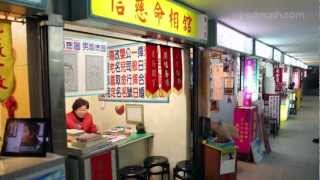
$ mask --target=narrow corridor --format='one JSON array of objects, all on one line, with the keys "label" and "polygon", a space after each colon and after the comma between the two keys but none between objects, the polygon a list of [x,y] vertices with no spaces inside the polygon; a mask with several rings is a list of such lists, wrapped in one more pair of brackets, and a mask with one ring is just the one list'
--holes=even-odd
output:
[{"label": "narrow corridor", "polygon": [[297,115],[289,117],[289,120],[281,125],[279,136],[274,139],[270,138],[272,150],[271,154],[265,156],[264,161],[258,164],[248,163],[239,161],[238,166],[238,180],[317,180],[319,176],[318,162],[319,158],[318,149],[318,144],[312,143],[312,139],[318,135],[319,107],[319,97],[313,96],[305,96],[300,110]]}]

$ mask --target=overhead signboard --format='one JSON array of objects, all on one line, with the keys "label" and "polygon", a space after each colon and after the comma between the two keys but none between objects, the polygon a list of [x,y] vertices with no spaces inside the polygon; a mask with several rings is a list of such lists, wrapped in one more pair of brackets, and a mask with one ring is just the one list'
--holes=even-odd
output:
[{"label": "overhead signboard", "polygon": [[273,53],[273,49],[269,46],[258,41],[255,41],[255,55],[258,56],[268,59],[272,59]]},{"label": "overhead signboard", "polygon": [[[163,0],[82,0],[75,2],[75,4],[82,3],[84,7],[89,5],[89,16],[107,20],[111,20],[111,22],[116,22],[147,28],[173,35],[190,39],[206,41],[207,39],[207,16],[187,7],[173,1]],[[76,5],[72,7],[77,8]],[[75,9],[79,11],[82,9]],[[79,4],[78,7],[82,7]],[[76,12],[77,14],[82,12]]]},{"label": "overhead signboard", "polygon": [[282,60],[282,55],[281,51],[280,51],[276,49],[274,49],[273,54],[273,60],[280,63]]},{"label": "overhead signboard", "polygon": [[293,58],[287,55],[285,55],[284,58],[284,64],[289,65],[291,65],[292,64]]},{"label": "overhead signboard", "polygon": [[217,35],[216,33],[217,39],[217,46],[223,47],[237,51],[249,54],[252,54],[253,50],[253,39],[232,29],[226,26],[219,23],[217,23]]}]

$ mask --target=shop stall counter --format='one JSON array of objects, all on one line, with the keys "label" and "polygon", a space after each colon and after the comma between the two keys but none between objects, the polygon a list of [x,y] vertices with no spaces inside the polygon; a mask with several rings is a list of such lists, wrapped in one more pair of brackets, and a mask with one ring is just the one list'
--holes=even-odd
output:
[{"label": "shop stall counter", "polygon": [[80,148],[72,146],[69,142],[68,147],[67,170],[67,177],[73,178],[81,180],[88,180],[100,178],[107,180],[117,180],[118,176],[118,170],[123,167],[131,165],[142,165],[145,158],[150,155],[150,149],[149,145],[153,135],[152,133],[139,134],[133,133],[125,139],[114,142],[111,142],[107,144],[102,144],[97,146],[84,148]]},{"label": "shop stall counter", "polygon": [[98,177],[102,178],[106,180],[117,180],[117,166],[116,149],[116,145],[111,144],[98,147],[100,146],[93,147],[81,148],[75,147],[68,143],[68,157],[66,163],[67,175],[68,179],[86,180],[97,179]]},{"label": "shop stall counter", "polygon": [[46,157],[0,157],[0,180],[15,180],[36,179],[65,179],[65,158],[59,155],[51,153],[47,153]]},{"label": "shop stall counter", "polygon": [[143,165],[143,162],[145,158],[149,156],[151,152],[150,151],[151,147],[150,147],[153,136],[153,134],[152,133],[148,133],[142,134],[132,133],[127,139],[119,141],[120,142],[116,143],[118,148],[118,157],[119,161],[118,162],[119,168],[120,168],[131,165]]},{"label": "shop stall counter", "polygon": [[203,142],[203,148],[204,154],[203,152],[204,164],[204,179],[207,180],[236,180],[237,178],[237,157],[236,149],[234,145],[230,145],[223,147],[217,145],[212,143]]}]

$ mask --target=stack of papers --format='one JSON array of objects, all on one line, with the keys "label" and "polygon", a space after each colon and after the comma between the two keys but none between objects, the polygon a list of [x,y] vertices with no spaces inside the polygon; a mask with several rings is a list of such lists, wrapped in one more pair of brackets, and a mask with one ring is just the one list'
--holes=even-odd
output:
[{"label": "stack of papers", "polygon": [[108,140],[109,141],[113,143],[126,139],[127,139],[127,136],[125,135],[104,135],[104,138],[105,136]]}]

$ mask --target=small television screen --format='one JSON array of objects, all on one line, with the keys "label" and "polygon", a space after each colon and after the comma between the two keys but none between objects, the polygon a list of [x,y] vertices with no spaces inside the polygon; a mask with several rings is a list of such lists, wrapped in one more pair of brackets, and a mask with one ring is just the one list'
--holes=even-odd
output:
[{"label": "small television screen", "polygon": [[3,143],[1,154],[5,156],[46,156],[46,124],[47,120],[43,118],[21,118],[19,119],[8,119],[6,124],[6,128],[4,138],[4,145]]}]

